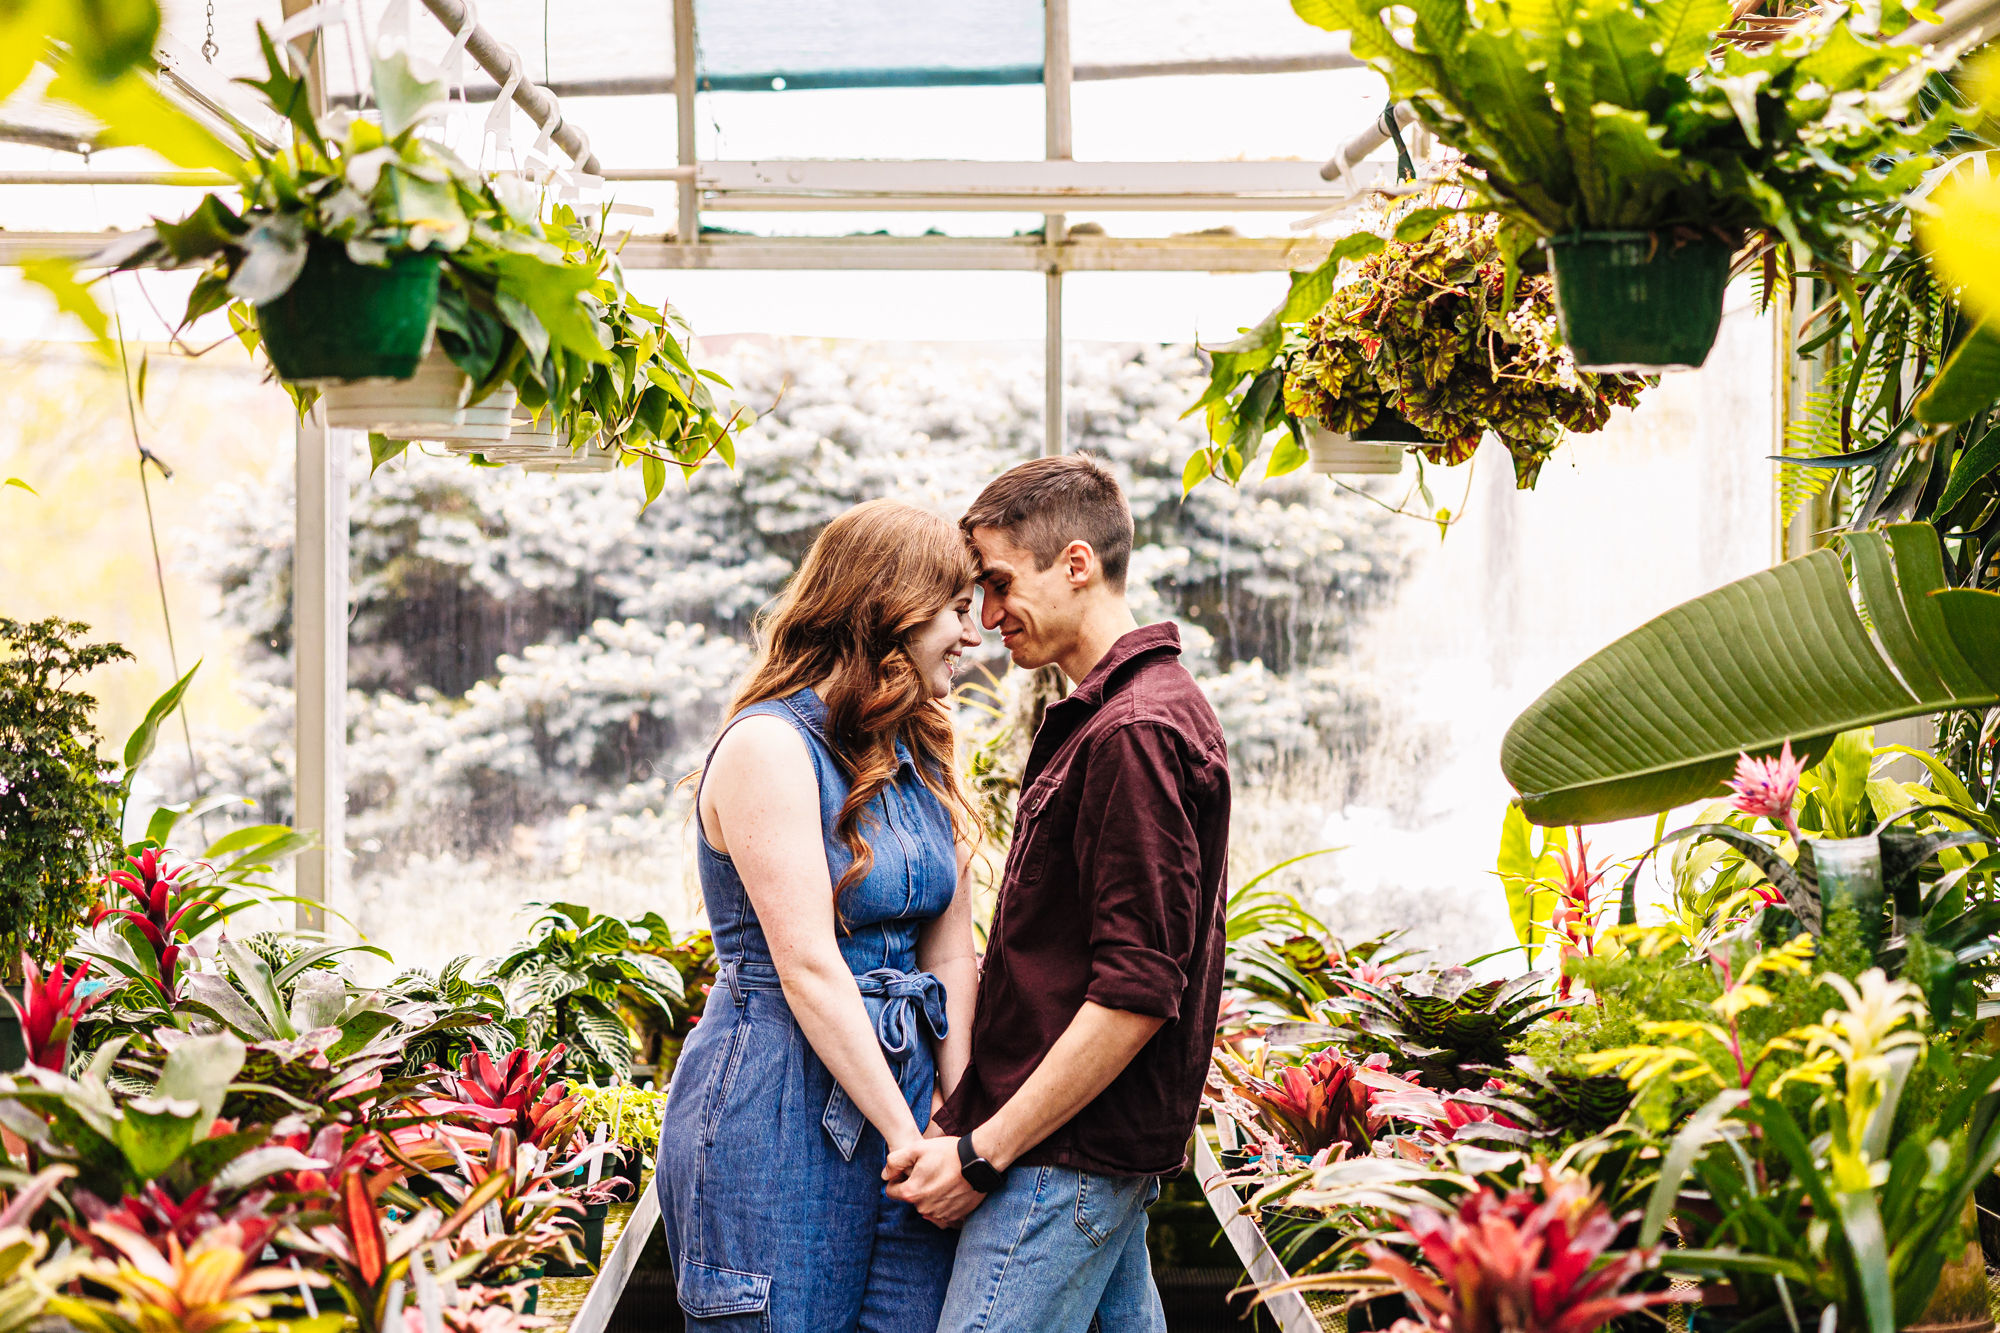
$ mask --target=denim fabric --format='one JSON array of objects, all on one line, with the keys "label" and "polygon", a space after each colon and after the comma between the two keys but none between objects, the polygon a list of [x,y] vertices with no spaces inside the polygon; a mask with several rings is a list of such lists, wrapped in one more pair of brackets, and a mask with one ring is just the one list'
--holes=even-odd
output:
[{"label": "denim fabric", "polygon": [[1012,1168],[998,1191],[981,1202],[964,1224],[937,1333],[1010,1333],[1014,1330],[1054,1333],[1166,1333],[1163,1308],[1152,1277],[1146,1242],[1147,1209],[1160,1195],[1158,1178],[1102,1176],[1054,1166]]},{"label": "denim fabric", "polygon": [[[730,859],[710,848],[697,820],[699,870],[721,975],[674,1069],[657,1165],[664,1227],[691,1333],[933,1333],[950,1272],[955,1238],[884,1194],[886,1146],[812,1050],[789,1009],[754,909]],[[842,895],[839,944],[918,1126],[927,1126],[936,1071],[931,1040],[946,1030],[944,986],[916,967],[916,933],[949,905],[956,887],[956,860],[948,813],[920,780],[908,750],[898,745],[903,765],[895,781],[872,801],[861,825],[875,856],[871,871]],[[836,883],[852,859],[833,830],[849,786],[825,739],[825,705],[808,690],[739,713],[782,717],[802,733],[816,770],[829,872]]]}]

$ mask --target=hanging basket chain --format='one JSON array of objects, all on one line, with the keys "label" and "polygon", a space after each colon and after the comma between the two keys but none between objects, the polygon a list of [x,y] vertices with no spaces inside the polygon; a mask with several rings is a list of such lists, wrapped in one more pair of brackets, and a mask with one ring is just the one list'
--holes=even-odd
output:
[{"label": "hanging basket chain", "polygon": [[215,40],[215,7],[214,0],[208,0],[206,8],[206,28],[205,39],[200,49],[205,62],[212,66],[220,49]]}]

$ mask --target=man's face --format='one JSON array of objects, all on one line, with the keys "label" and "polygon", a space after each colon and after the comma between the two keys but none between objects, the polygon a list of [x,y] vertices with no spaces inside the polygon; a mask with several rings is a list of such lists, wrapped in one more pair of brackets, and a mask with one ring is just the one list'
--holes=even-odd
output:
[{"label": "man's face", "polygon": [[1004,530],[992,527],[975,527],[971,538],[980,558],[981,624],[988,630],[997,629],[1016,666],[1032,670],[1059,660],[1075,641],[1082,618],[1083,602],[1068,561],[1060,557],[1045,570],[1037,569],[1033,553],[1015,544]]}]

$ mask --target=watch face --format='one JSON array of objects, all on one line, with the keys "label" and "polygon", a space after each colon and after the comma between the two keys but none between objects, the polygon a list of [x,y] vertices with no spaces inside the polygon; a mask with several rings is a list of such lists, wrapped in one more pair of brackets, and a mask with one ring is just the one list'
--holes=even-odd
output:
[{"label": "watch face", "polygon": [[973,1188],[983,1194],[991,1194],[999,1188],[1003,1179],[1002,1174],[982,1158],[976,1158],[962,1166],[962,1175]]}]

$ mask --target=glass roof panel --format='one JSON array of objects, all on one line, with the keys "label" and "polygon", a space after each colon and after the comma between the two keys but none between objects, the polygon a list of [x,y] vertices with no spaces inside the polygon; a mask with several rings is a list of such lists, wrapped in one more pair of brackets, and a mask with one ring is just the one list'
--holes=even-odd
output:
[{"label": "glass roof panel", "polygon": [[943,8],[927,0],[855,0],[833,7],[816,0],[698,0],[696,5],[697,61],[703,90],[776,90],[813,88],[1039,83],[1043,64],[1043,7],[1040,0],[962,0]]}]

